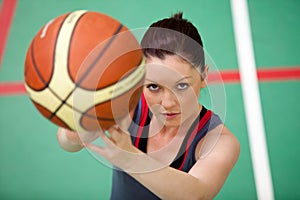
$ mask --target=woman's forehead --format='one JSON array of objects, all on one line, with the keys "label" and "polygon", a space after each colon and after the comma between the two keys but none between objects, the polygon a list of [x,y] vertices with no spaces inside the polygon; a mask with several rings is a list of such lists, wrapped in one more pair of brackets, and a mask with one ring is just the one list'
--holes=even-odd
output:
[{"label": "woman's forehead", "polygon": [[165,59],[153,58],[147,60],[146,65],[146,79],[158,82],[163,82],[168,80],[169,81],[176,82],[186,77],[194,77],[196,72],[196,70],[189,64],[178,59],[178,57],[174,56],[166,56],[166,58]]}]

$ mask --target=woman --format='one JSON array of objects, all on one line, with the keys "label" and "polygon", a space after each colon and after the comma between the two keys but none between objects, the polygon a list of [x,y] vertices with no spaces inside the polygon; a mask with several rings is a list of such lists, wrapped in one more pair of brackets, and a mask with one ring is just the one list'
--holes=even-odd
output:
[{"label": "woman", "polygon": [[67,150],[75,150],[84,146],[104,157],[114,165],[113,174],[113,183],[111,199],[213,199],[220,190],[238,158],[239,154],[239,142],[221,121],[219,117],[199,103],[200,90],[206,86],[205,78],[209,67],[205,65],[202,40],[197,30],[192,23],[182,18],[182,12],[152,24],[144,36],[141,43],[146,60],[146,77],[141,98],[133,114],[131,124],[128,130],[122,123],[110,128],[107,134],[99,133],[106,146],[102,147],[89,143],[83,144],[76,133],[59,129],[58,134],[59,143]]}]

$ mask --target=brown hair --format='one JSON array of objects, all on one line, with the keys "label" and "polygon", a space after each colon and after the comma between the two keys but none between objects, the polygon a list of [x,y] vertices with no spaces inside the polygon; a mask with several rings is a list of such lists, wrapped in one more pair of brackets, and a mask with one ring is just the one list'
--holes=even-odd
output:
[{"label": "brown hair", "polygon": [[152,24],[146,32],[141,42],[141,47],[142,45],[144,55],[147,57],[157,57],[161,59],[164,59],[166,55],[177,55],[181,57],[185,60],[190,63],[195,67],[200,69],[201,72],[203,72],[205,67],[205,61],[203,48],[203,44],[199,33],[197,29],[191,22],[186,19],[182,19],[183,12],[178,12],[171,17],[160,20]]}]

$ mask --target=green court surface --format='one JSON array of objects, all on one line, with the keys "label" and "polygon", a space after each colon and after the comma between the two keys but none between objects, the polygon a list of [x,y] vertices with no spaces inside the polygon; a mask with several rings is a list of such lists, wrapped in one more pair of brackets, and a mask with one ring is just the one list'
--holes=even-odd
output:
[{"label": "green court surface", "polygon": [[[109,199],[111,183],[111,169],[100,163],[86,150],[76,153],[67,153],[60,148],[56,141],[56,133],[57,127],[41,116],[30,101],[27,95],[21,94],[0,96],[0,199],[55,199],[59,200],[68,199]],[[30,41],[40,28],[54,17],[72,11],[82,9],[103,12],[116,18],[131,29],[146,27],[155,21],[180,11],[197,26],[203,37],[205,48],[220,70],[237,70],[238,68],[230,4],[228,0],[217,1],[197,0],[184,1],[180,0],[139,0],[84,0],[18,0],[5,49],[0,70],[0,82],[22,82],[25,56]],[[300,144],[300,129],[299,116],[300,84],[299,79],[277,80],[260,82],[259,87],[274,191],[275,199],[290,200],[300,199]],[[264,0],[248,0],[257,69],[300,67],[300,0],[276,0],[272,1]],[[236,136],[241,144],[241,152],[239,160],[216,199],[232,200],[237,199],[247,200],[257,199],[244,108],[241,85],[237,82],[225,84],[226,98],[226,116],[225,123]],[[203,97],[207,98],[208,93],[204,92]],[[0,5],[5,1],[1,0]]]}]

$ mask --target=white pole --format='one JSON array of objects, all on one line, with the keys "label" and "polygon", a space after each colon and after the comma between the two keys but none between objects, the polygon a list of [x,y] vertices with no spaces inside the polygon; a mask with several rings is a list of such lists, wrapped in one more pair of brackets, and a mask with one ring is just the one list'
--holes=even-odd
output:
[{"label": "white pole", "polygon": [[270,169],[269,162],[263,119],[260,98],[255,61],[252,42],[250,22],[249,18],[247,0],[231,0],[231,7],[233,22],[235,38],[239,69],[241,78],[241,82],[246,116],[249,141],[255,180],[257,194],[258,200],[273,200],[274,198],[272,180]]}]

